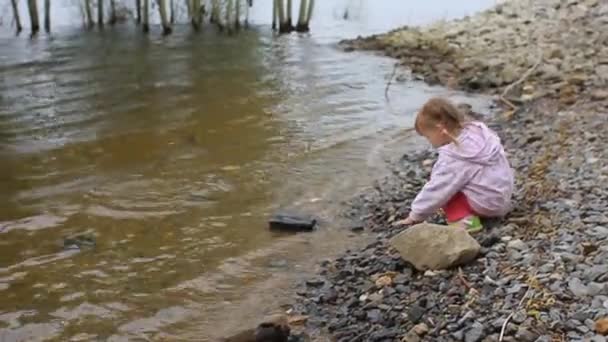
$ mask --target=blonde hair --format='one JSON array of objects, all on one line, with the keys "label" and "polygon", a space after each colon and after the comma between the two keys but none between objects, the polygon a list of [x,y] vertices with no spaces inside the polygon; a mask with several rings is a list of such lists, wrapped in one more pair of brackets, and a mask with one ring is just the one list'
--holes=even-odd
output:
[{"label": "blonde hair", "polygon": [[421,130],[425,128],[434,128],[438,125],[443,126],[443,133],[447,135],[453,142],[457,143],[457,138],[452,134],[457,130],[463,128],[466,122],[466,118],[457,107],[447,100],[439,97],[434,97],[427,101],[417,115],[415,122],[415,129],[418,134],[422,135]]}]

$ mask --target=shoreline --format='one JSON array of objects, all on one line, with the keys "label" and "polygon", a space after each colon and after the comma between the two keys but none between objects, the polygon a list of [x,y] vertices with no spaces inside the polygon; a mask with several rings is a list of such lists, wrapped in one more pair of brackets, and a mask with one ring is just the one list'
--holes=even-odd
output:
[{"label": "shoreline", "polygon": [[341,41],[339,45],[346,51],[363,50],[377,52],[396,59],[400,65],[410,68],[413,74],[429,83],[467,91],[497,94],[518,81],[530,70],[532,74],[508,91],[511,99],[518,103],[544,98],[558,99],[561,105],[573,105],[576,101],[576,95],[584,89],[596,93],[595,99],[606,99],[601,91],[608,80],[608,37],[596,30],[606,24],[604,18],[608,13],[608,6],[597,0],[573,0],[566,3],[558,0],[507,0],[488,10],[483,11],[473,16],[447,22],[443,21],[424,27],[402,27],[383,34]]},{"label": "shoreline", "polygon": [[[605,213],[608,207],[608,153],[601,142],[608,140],[608,94],[603,89],[608,78],[608,48],[601,45],[608,39],[599,33],[602,14],[608,13],[608,5],[595,0],[577,1],[541,0],[529,12],[530,1],[511,0],[472,17],[420,28],[402,28],[383,34],[339,43],[346,50],[372,50],[394,57],[428,82],[469,91],[504,95],[505,89],[510,92],[506,98],[515,108],[505,103],[505,114],[485,122],[500,135],[516,174],[516,189],[513,211],[500,223],[475,236],[482,246],[481,256],[458,270],[417,272],[404,262],[396,251],[389,247],[388,239],[404,229],[391,226],[392,222],[401,219],[418,190],[426,180],[435,155],[429,150],[403,156],[393,167],[392,174],[374,184],[375,191],[352,200],[352,219],[361,220],[366,230],[376,233],[376,240],[361,250],[348,251],[341,257],[323,263],[317,277],[302,284],[289,314],[295,317],[307,317],[295,323],[292,329],[317,341],[327,334],[337,341],[532,341],[606,341],[601,324],[608,314],[608,267],[604,263],[608,254],[608,217]],[[389,284],[376,284],[375,279],[390,272],[396,275]],[[493,43],[505,38],[502,44],[482,43],[490,36]],[[439,216],[428,221],[441,223]],[[572,38],[576,44],[566,44]],[[525,35],[531,38],[517,40]]]}]

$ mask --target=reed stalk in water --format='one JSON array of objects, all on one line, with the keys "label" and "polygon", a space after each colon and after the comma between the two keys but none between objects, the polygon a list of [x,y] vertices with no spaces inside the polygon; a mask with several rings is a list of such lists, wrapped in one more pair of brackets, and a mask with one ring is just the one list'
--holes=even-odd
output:
[{"label": "reed stalk in water", "polygon": [[100,29],[103,29],[104,25],[104,13],[103,0],[97,0],[97,6],[98,4],[97,13],[98,16],[97,23]]},{"label": "reed stalk in water", "polygon": [[307,0],[300,0],[300,6],[299,10],[298,21],[296,27],[296,31],[301,32],[305,31],[306,13],[308,5],[307,4]]},{"label": "reed stalk in water", "polygon": [[213,23],[217,23],[218,20],[219,22],[220,16],[220,5],[219,0],[211,0],[211,9],[210,22]]},{"label": "reed stalk in water", "polygon": [[214,22],[220,31],[223,31],[224,26],[222,22],[221,13],[221,8],[220,1],[218,0],[212,0],[212,12],[211,16],[212,22]]},{"label": "reed stalk in water", "polygon": [[14,20],[15,20],[16,28],[16,34],[19,35],[22,30],[22,26],[20,18],[18,4],[17,5],[17,0],[11,0],[12,7]]},{"label": "reed stalk in water", "polygon": [[227,0],[227,2],[225,14],[225,20],[227,28],[229,34],[232,33],[232,20],[233,4],[233,0]]},{"label": "reed stalk in water", "polygon": [[94,25],[92,13],[90,0],[84,0],[84,8],[86,24],[87,29],[91,29]]},{"label": "reed stalk in water", "polygon": [[273,10],[272,17],[272,29],[275,30],[277,29],[278,11],[278,1],[280,0],[273,0],[273,5],[272,12]]},{"label": "reed stalk in water", "polygon": [[110,0],[110,17],[109,21],[110,25],[115,25],[117,21],[115,4],[115,0]]},{"label": "reed stalk in water", "polygon": [[236,4],[235,5],[235,16],[234,25],[236,30],[239,30],[241,25],[240,26],[241,7],[241,1],[239,0],[235,0]]},{"label": "reed stalk in water", "polygon": [[144,1],[143,6],[143,17],[142,30],[144,33],[148,33],[149,31],[149,0],[142,0]]},{"label": "reed stalk in water", "polygon": [[189,2],[191,7],[190,9],[191,21],[192,26],[196,31],[200,31],[201,26],[202,19],[200,7],[201,9],[201,1],[199,0],[191,0],[193,1]]},{"label": "reed stalk in water", "polygon": [[44,13],[45,11],[44,23],[45,31],[50,34],[51,28],[50,7],[50,0],[44,0]]},{"label": "reed stalk in water", "polygon": [[136,14],[136,22],[137,24],[141,24],[141,0],[135,0]]},{"label": "reed stalk in water", "polygon": [[289,30],[289,31],[293,31],[294,29],[292,21],[292,0],[287,0],[287,13],[286,24]]}]

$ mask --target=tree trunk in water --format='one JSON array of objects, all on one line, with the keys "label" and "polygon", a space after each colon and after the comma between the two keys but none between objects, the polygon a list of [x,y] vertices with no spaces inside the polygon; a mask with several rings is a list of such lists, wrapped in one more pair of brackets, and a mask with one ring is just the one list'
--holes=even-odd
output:
[{"label": "tree trunk in water", "polygon": [[141,24],[141,0],[135,0],[136,12],[136,22],[137,24]]},{"label": "tree trunk in water", "polygon": [[39,30],[39,21],[36,0],[28,0],[28,7],[30,16],[31,26],[31,34],[32,36],[36,35]]},{"label": "tree trunk in water", "polygon": [[104,15],[103,0],[97,0],[98,2],[98,26],[101,28],[103,28],[104,24]]},{"label": "tree trunk in water", "polygon": [[142,29],[144,33],[148,33],[149,31],[149,0],[142,0],[144,1],[143,8],[143,20]]},{"label": "tree trunk in water", "polygon": [[192,0],[191,5],[191,14],[192,16],[191,21],[193,28],[197,31],[199,31],[201,26],[201,18],[200,9],[201,3],[200,5],[200,0]]},{"label": "tree trunk in water", "polygon": [[170,23],[172,26],[175,22],[175,7],[174,0],[170,0]]},{"label": "tree trunk in water", "polygon": [[18,7],[17,0],[11,0],[12,7],[13,11],[13,15],[16,25],[16,34],[19,35],[22,30],[22,26],[20,18],[19,11]]},{"label": "tree trunk in water", "polygon": [[172,29],[168,21],[168,19],[166,7],[166,1],[164,0],[158,0],[157,4],[158,4],[161,23],[163,30],[163,35],[167,35],[171,33]]},{"label": "tree trunk in water", "polygon": [[83,27],[85,27],[87,26],[86,19],[85,11],[83,2],[79,2],[78,5],[81,17]]},{"label": "tree trunk in water", "polygon": [[222,23],[220,1],[218,0],[212,0],[212,17],[214,21],[221,32],[223,30],[224,26]]},{"label": "tree trunk in water", "polygon": [[310,21],[312,17],[314,6],[315,0],[309,0],[306,22],[306,27],[308,32],[310,29]]},{"label": "tree trunk in water", "polygon": [[110,18],[109,22],[111,25],[115,25],[117,21],[115,7],[115,0],[110,0]]},{"label": "tree trunk in water", "polygon": [[192,1],[190,0],[185,0],[186,7],[188,19],[189,20],[191,21],[192,19]]},{"label": "tree trunk in water", "polygon": [[45,19],[44,17],[45,22],[44,23],[45,31],[48,33],[50,33],[51,28],[50,15],[50,0],[45,0],[44,3]]},{"label": "tree trunk in water", "polygon": [[287,25],[291,31],[293,30],[292,19],[292,0],[287,0]]},{"label": "tree trunk in water", "polygon": [[250,0],[247,0],[245,4],[245,27],[248,27],[249,25],[249,16]]},{"label": "tree trunk in water", "polygon": [[278,0],[278,4],[277,8],[278,14],[279,21],[278,19],[279,25],[279,33],[284,33],[289,32],[286,21],[285,14],[284,1],[282,0]]},{"label": "tree trunk in water", "polygon": [[272,17],[272,29],[275,30],[277,29],[277,24],[278,10],[277,12],[278,5],[278,1],[280,0],[273,0],[273,5],[272,12],[273,10]]},{"label": "tree trunk in water", "polygon": [[227,0],[227,4],[225,16],[225,20],[227,28],[229,34],[232,33],[232,20],[233,4],[233,0]]},{"label": "tree trunk in water", "polygon": [[308,31],[308,27],[306,21],[307,15],[308,1],[306,0],[300,0],[300,8],[299,13],[298,22],[296,26],[296,31],[300,32],[304,32]]},{"label": "tree trunk in water", "polygon": [[220,1],[218,0],[212,0],[212,8],[211,17],[210,21],[213,23],[217,23],[220,22],[221,24],[221,8]]},{"label": "tree trunk in water", "polygon": [[235,19],[234,23],[235,27],[237,30],[240,29],[240,23],[241,1],[239,0],[235,0],[236,4],[235,11]]},{"label": "tree trunk in water", "polygon": [[90,0],[84,0],[85,6],[85,13],[87,25],[87,28],[90,29],[94,26],[92,12],[91,7]]}]

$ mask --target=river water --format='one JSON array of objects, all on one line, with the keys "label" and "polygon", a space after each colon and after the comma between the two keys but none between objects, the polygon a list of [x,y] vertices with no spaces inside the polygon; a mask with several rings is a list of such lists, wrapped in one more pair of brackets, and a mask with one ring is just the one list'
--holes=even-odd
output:
[{"label": "river water", "polygon": [[[283,308],[299,279],[313,271],[316,262],[366,241],[366,235],[351,235],[336,217],[344,200],[363,190],[384,173],[385,162],[424,142],[399,132],[410,125],[416,110],[429,96],[442,95],[471,103],[482,112],[488,101],[413,81],[395,83],[390,88],[391,104],[384,101],[385,86],[394,61],[367,53],[343,53],[334,46],[340,39],[381,32],[405,24],[416,24],[468,14],[495,3],[491,0],[455,4],[439,1],[361,1],[318,1],[311,34],[275,37],[268,26],[269,3],[258,1],[251,13],[252,29],[227,38],[208,27],[200,34],[193,34],[188,27],[177,27],[174,34],[163,39],[155,28],[147,38],[130,25],[89,32],[70,26],[56,28],[52,37],[15,38],[5,31],[0,36],[0,198],[0,341],[72,340],[209,340],[256,321],[260,315]],[[267,217],[280,208],[314,214],[322,220],[319,230],[312,234],[278,235],[267,231]],[[77,249],[64,239],[77,234],[95,240],[95,245]]]}]

